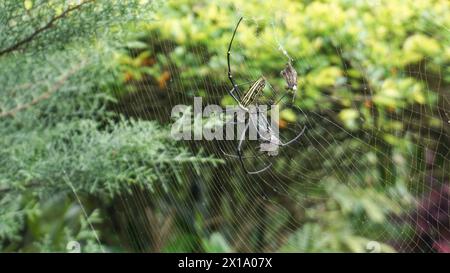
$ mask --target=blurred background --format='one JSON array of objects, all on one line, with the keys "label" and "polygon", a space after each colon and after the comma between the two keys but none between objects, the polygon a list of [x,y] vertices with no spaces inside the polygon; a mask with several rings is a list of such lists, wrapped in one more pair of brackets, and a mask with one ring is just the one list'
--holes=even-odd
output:
[{"label": "blurred background", "polygon": [[[0,252],[450,252],[450,4],[447,0],[390,1],[344,0],[333,1],[179,0],[159,1],[131,0],[117,1],[95,0],[5,0],[0,6]],[[194,96],[202,97],[203,104],[235,105],[228,92],[232,87],[227,77],[227,49],[239,17],[243,17],[231,49],[231,70],[242,91],[263,75],[271,85],[265,89],[260,103],[267,104],[280,98],[280,133],[283,139],[293,138],[300,128],[306,127],[305,133],[296,143],[280,149],[271,169],[258,175],[246,175],[236,158],[223,156],[217,146],[233,154],[237,144],[232,141],[176,141],[171,136],[171,109],[178,104],[192,106]],[[290,58],[298,75],[298,91],[288,93],[280,73]],[[258,166],[258,158],[248,157],[244,162],[251,170]],[[255,148],[249,142],[246,153]]]}]

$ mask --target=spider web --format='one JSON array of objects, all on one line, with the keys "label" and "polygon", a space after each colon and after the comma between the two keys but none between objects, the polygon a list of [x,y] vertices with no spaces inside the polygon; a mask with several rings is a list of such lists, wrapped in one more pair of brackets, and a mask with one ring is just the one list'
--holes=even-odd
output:
[{"label": "spider web", "polygon": [[[288,123],[280,131],[283,141],[292,138],[298,130],[295,125],[306,126],[306,132],[297,143],[281,148],[272,168],[260,175],[247,175],[240,169],[239,161],[222,155],[215,144],[207,141],[187,141],[183,143],[195,152],[200,150],[224,159],[226,164],[207,170],[188,169],[183,175],[184,185],[177,185],[171,192],[157,187],[153,193],[134,190],[132,197],[122,199],[122,203],[117,209],[122,216],[129,220],[126,226],[120,226],[117,232],[125,232],[124,247],[131,245],[139,251],[334,251],[327,243],[332,241],[344,246],[337,251],[436,251],[449,232],[449,185],[447,169],[449,165],[448,126],[450,119],[448,111],[448,86],[443,79],[444,65],[438,73],[429,70],[427,58],[416,67],[409,67],[399,73],[404,77],[412,77],[422,82],[426,94],[443,94],[435,105],[425,104],[418,107],[406,107],[397,112],[395,118],[408,126],[400,135],[393,135],[400,139],[407,139],[406,148],[400,149],[395,145],[389,145],[379,136],[385,133],[379,126],[362,127],[367,120],[360,116],[354,120],[360,128],[352,131],[338,117],[344,107],[338,103],[331,103],[327,106],[306,107],[302,102],[306,97],[306,75],[322,61],[314,56],[306,58],[286,48],[286,41],[295,37],[282,37],[284,23],[269,12],[256,18],[239,9],[229,21],[229,38],[235,24],[241,15],[245,18],[232,46],[232,73],[243,91],[262,74],[268,77],[270,85],[266,89],[263,103],[285,92],[280,76],[272,73],[267,76],[258,62],[268,52],[279,57],[278,63],[267,65],[270,72],[275,65],[280,72],[290,58],[299,74],[300,87],[295,96],[287,96],[282,106],[295,112],[296,120]],[[201,47],[188,47],[194,57],[189,65],[193,67],[202,67],[216,59],[225,84],[217,83],[207,75],[188,78],[182,76],[182,70],[172,64],[166,66],[170,79],[165,90],[158,90],[150,79],[137,83],[138,91],[131,96],[130,101],[139,105],[130,107],[119,105],[117,111],[133,117],[169,122],[170,108],[181,103],[192,105],[192,95],[206,93],[204,103],[219,103],[231,88],[226,79],[226,42],[221,50],[222,55],[213,56]],[[370,78],[362,59],[349,63],[343,62],[343,79],[354,69],[360,71],[362,80],[359,95],[361,99],[372,98],[378,91],[365,79]],[[176,51],[178,47],[160,35],[154,34],[149,42],[164,55]],[[344,40],[333,40],[337,56],[346,61],[350,56]],[[268,37],[244,32],[249,26],[270,28],[273,34]],[[327,103],[344,99],[337,93],[321,93]],[[236,142],[226,141],[220,143],[229,154],[236,150]],[[360,109],[363,101],[351,100],[345,109]],[[431,127],[427,121],[438,116],[444,124],[439,127]],[[245,56],[247,45],[253,43],[260,45],[257,51]],[[255,155],[258,143],[252,142],[246,148],[246,154]],[[261,158],[244,160],[248,166],[259,166]],[[339,82],[340,88],[352,89],[351,83]],[[372,116],[378,115],[372,104],[367,109]],[[351,247],[359,243],[363,248]],[[170,20],[160,15],[159,20]],[[448,43],[448,38],[441,42]],[[360,43],[361,48],[367,45]]]}]

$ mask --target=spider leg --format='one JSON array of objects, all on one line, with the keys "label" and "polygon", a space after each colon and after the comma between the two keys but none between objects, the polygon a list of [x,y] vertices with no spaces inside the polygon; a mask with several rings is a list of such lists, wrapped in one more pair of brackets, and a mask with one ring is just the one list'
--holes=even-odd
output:
[{"label": "spider leg", "polygon": [[284,97],[287,97],[285,96],[289,93],[287,92],[286,92],[274,103],[273,104],[273,105],[277,105]]},{"label": "spider leg", "polygon": [[285,146],[289,145],[297,140],[299,137],[303,135],[306,129],[306,127],[303,127],[303,128],[299,134],[297,136],[285,143],[281,142],[281,141],[280,139],[279,143],[280,141],[279,146]]},{"label": "spider leg", "polygon": [[[271,140],[271,127],[268,122],[266,118],[263,116],[259,116],[259,113],[258,115],[256,123],[255,124],[253,119],[252,121],[257,131],[259,138],[263,139],[263,140],[268,142],[273,143]],[[269,138],[264,137],[268,132],[269,134]],[[263,124],[264,125],[259,124],[260,120]]]},{"label": "spider leg", "polygon": [[[238,159],[240,157],[237,155],[230,154],[226,152],[225,152],[219,144],[217,140],[216,139],[216,144],[218,149],[226,156]],[[241,122],[237,122],[233,120],[231,121],[227,121],[224,125],[231,124],[235,125],[240,123]],[[244,156],[241,158],[256,158],[259,156],[255,155],[253,156]],[[262,155],[263,153],[261,152],[258,154]]]},{"label": "spider leg", "polygon": [[237,85],[233,87],[232,90],[229,91],[229,93],[235,101],[239,104],[240,104],[240,100],[236,95],[234,92],[237,91],[238,96],[240,96],[239,93],[240,92],[237,86]]},{"label": "spider leg", "polygon": [[[285,143],[278,139],[278,142],[280,142],[276,145],[282,146],[286,146],[296,141],[304,132],[306,128],[305,126],[298,135],[291,140]],[[271,104],[276,105],[290,92],[285,92],[276,102],[275,102]],[[269,142],[275,144],[271,139],[268,139],[262,136],[259,136],[264,140]],[[268,123],[267,119],[264,119],[265,124],[270,128],[269,121]],[[296,91],[297,89],[298,88],[294,88],[293,91]],[[297,93],[294,93],[294,97],[295,95]],[[273,87],[272,89],[274,90]]]},{"label": "spider leg", "polygon": [[237,153],[242,167],[247,174],[258,174],[263,172],[270,168],[272,165],[272,163],[270,163],[262,169],[254,171],[249,171],[245,166],[242,155],[242,145],[245,139],[245,135],[249,128],[249,123],[247,123],[241,136],[237,149]]},{"label": "spider leg", "polygon": [[[241,16],[235,28],[228,46],[227,55],[228,78],[230,81],[233,87],[229,92],[229,93],[238,104],[240,108],[244,110],[245,111],[249,111],[246,107],[241,104],[241,102],[240,98],[241,92],[239,89],[238,84],[234,81],[231,69],[231,64],[230,60],[231,54],[231,48],[238,28],[240,24],[243,19]],[[235,95],[234,91],[237,91],[237,96]]]},{"label": "spider leg", "polygon": [[[277,143],[273,142],[274,141],[270,138],[266,138],[262,135],[264,134],[259,133],[259,137],[266,141],[283,147],[291,144],[300,138],[304,133],[306,129],[306,127],[303,127],[303,128],[299,134],[292,139],[287,142],[282,142],[277,136]],[[269,130],[269,132],[271,132],[270,128],[271,128],[267,120],[267,119],[264,118],[262,119],[265,124],[265,125]]]},{"label": "spider leg", "polygon": [[234,95],[234,91],[240,92],[239,91],[238,85],[235,82],[232,75],[231,68],[230,60],[232,43],[233,43],[235,35],[240,24],[243,18],[241,16],[235,28],[231,39],[228,47],[227,56],[228,73],[228,77],[233,87],[234,88],[230,91],[229,92],[232,97],[239,103],[241,101]]}]

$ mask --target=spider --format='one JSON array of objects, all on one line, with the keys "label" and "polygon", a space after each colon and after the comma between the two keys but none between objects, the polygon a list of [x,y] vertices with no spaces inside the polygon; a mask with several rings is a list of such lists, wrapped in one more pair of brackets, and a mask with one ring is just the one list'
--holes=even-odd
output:
[{"label": "spider", "polygon": [[[227,54],[228,74],[228,78],[233,87],[229,92],[231,96],[237,103],[242,110],[251,115],[250,110],[251,106],[257,105],[257,101],[266,85],[267,79],[263,76],[257,79],[245,93],[242,93],[235,81],[234,81],[231,69],[230,60],[232,46],[237,30],[243,18],[241,16],[235,28],[229,43]],[[292,139],[284,143],[280,139],[274,132],[273,128],[269,124],[266,118],[259,115],[255,125],[260,143],[261,152],[265,153],[269,156],[276,156],[278,153],[278,148],[286,146],[296,141],[304,132],[306,128],[305,127]],[[249,171],[245,166],[242,153],[245,136],[252,122],[247,121],[244,128],[238,140],[239,141],[236,150],[237,156],[228,154],[222,151],[226,155],[239,158],[242,167],[247,174],[256,174],[261,173],[267,170],[272,166],[271,162],[262,168],[254,171]],[[297,89],[297,73],[291,64],[291,60],[290,59],[285,68],[281,73],[287,84],[286,89],[294,91]]]}]

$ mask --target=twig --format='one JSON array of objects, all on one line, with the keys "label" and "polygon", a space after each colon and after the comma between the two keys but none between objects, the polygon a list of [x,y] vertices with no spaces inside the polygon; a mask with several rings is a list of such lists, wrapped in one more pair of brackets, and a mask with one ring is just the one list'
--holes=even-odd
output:
[{"label": "twig", "polygon": [[69,78],[74,74],[80,70],[80,68],[84,66],[85,62],[84,60],[71,69],[65,74],[47,91],[41,95],[35,98],[31,101],[27,103],[19,105],[12,109],[7,111],[1,112],[0,113],[0,118],[8,117],[9,116],[13,116],[20,111],[21,111],[39,103],[40,102],[49,98],[54,93],[60,89],[68,79]]},{"label": "twig", "polygon": [[55,23],[56,22],[64,17],[73,11],[76,10],[80,9],[83,5],[96,1],[97,0],[87,0],[77,5],[70,8],[69,8],[59,15],[55,17],[52,18],[47,24],[42,27],[35,30],[31,35],[16,43],[12,45],[7,48],[0,51],[0,56],[13,51],[18,50],[21,46],[30,42],[38,35],[43,32],[51,28]]}]

